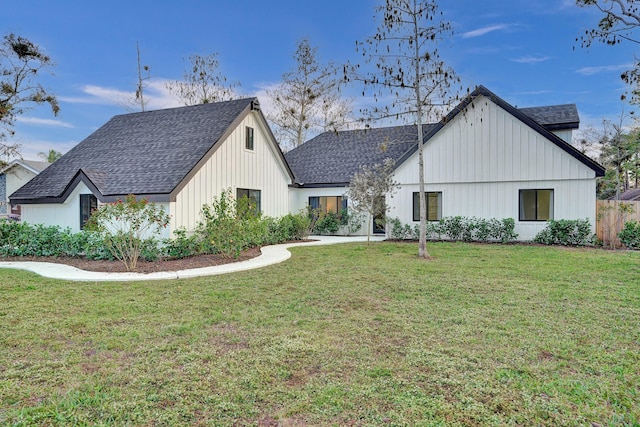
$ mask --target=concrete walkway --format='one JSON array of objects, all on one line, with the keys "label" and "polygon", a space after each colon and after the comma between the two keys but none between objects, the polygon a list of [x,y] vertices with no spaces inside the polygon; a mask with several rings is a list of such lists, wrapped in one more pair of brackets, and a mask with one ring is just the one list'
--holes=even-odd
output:
[{"label": "concrete walkway", "polygon": [[[288,247],[322,245],[367,241],[367,236],[310,236],[315,241],[283,244],[262,247],[260,256],[244,261],[208,267],[177,271],[160,272],[144,274],[131,272],[123,273],[111,273],[87,271],[63,264],[27,261],[23,262],[16,261],[0,262],[0,268],[27,270],[48,278],[77,281],[130,281],[176,279],[190,278],[223,274],[259,268],[282,262],[290,258],[292,254],[288,251]],[[379,236],[372,236],[370,241],[382,241],[385,237]]]}]

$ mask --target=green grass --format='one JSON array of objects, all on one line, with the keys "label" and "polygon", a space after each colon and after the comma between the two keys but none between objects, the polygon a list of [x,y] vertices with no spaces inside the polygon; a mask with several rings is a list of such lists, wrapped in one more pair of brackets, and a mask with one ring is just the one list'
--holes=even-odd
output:
[{"label": "green grass", "polygon": [[297,248],[286,263],[244,273],[189,280],[124,283],[78,283],[48,280],[23,272],[0,270],[0,425],[135,425],[255,425],[266,426],[421,425],[425,426],[530,425],[640,426],[640,253],[539,247],[437,243],[428,245],[434,260],[417,260],[415,244],[379,243]]}]

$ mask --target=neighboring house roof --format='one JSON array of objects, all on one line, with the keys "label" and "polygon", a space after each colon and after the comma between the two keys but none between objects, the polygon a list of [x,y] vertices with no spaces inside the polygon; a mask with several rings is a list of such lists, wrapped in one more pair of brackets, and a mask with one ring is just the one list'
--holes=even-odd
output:
[{"label": "neighboring house roof", "polygon": [[[631,189],[624,192],[619,196],[619,200],[626,201],[640,201],[640,188],[635,188],[637,189]],[[610,200],[615,200],[615,195],[614,197],[610,198]]]},{"label": "neighboring house roof", "polygon": [[[27,184],[10,196],[11,200],[17,203],[58,203],[64,201],[80,181],[84,182],[102,202],[128,194],[144,195],[155,201],[169,201],[172,194],[182,188],[198,165],[210,157],[218,146],[251,111],[258,111],[260,119],[264,120],[256,97],[238,100],[120,115],[114,117]],[[286,168],[286,163],[282,153],[278,152]]]},{"label": "neighboring house roof", "polygon": [[16,166],[21,166],[35,174],[38,174],[48,167],[51,163],[41,161],[25,160],[21,159],[17,159],[10,162],[6,165],[0,169],[0,173],[5,173],[10,169]]},{"label": "neighboring house roof", "polygon": [[[297,186],[314,187],[347,186],[354,174],[364,165],[371,166],[389,157],[396,161],[396,168],[405,161],[416,151],[417,127],[412,125],[362,130],[326,132],[284,154],[295,176]],[[557,129],[571,129],[579,120],[576,107],[572,104],[553,106],[516,109],[483,86],[479,86],[475,91],[468,96],[439,123],[423,125],[424,144],[479,96],[485,96],[569,154],[593,170],[597,176],[604,176],[604,168],[550,131]]]}]

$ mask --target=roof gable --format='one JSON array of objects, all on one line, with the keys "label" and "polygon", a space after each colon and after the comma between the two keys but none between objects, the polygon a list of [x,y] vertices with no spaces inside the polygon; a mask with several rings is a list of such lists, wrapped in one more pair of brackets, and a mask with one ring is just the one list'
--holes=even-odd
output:
[{"label": "roof gable", "polygon": [[[417,150],[417,127],[413,125],[361,130],[330,132],[323,133],[285,154],[296,178],[296,183],[306,187],[329,186],[347,186],[353,175],[363,165],[371,165],[382,162],[386,158],[394,158],[397,167],[411,157]],[[558,129],[571,129],[578,126],[579,120],[577,109],[574,104],[516,109],[483,86],[479,86],[443,119],[438,123],[424,125],[423,130],[425,144],[446,125],[453,120],[479,97],[484,96],[490,99],[500,107],[551,142],[594,171],[597,176],[604,176],[604,168],[550,131]]]},{"label": "roof gable", "polygon": [[10,197],[20,203],[42,201],[48,199],[57,202],[63,200],[68,188],[82,169],[82,176],[91,181],[103,200],[128,194],[147,195],[166,195],[167,201],[169,196],[204,158],[211,153],[217,143],[238,123],[252,111],[259,110],[256,97],[238,100],[122,115],[114,117],[35,178]]},{"label": "roof gable", "polygon": [[0,169],[0,173],[5,173],[11,169],[15,167],[21,167],[37,175],[49,166],[50,166],[50,163],[41,161],[36,161],[20,159],[12,161]]},{"label": "roof gable", "polygon": [[[461,113],[478,98],[482,96],[489,98],[497,105],[557,146],[595,172],[596,176],[604,176],[605,169],[599,164],[569,144],[546,128],[535,120],[505,101],[483,86],[479,86],[447,115],[443,120],[433,127],[429,134],[425,135],[425,143],[443,127],[455,118]],[[414,148],[414,153],[418,148]]]}]

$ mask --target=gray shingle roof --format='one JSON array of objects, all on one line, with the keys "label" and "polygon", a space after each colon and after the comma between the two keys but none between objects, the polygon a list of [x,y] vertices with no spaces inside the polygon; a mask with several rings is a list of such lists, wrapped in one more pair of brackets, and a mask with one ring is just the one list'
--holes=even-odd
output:
[{"label": "gray shingle roof", "polygon": [[11,199],[17,199],[22,202],[61,198],[81,170],[103,196],[134,194],[169,195],[223,135],[243,112],[248,111],[255,105],[255,97],[239,100],[121,115],[114,117],[23,187],[11,195]]},{"label": "gray shingle roof", "polygon": [[[363,165],[371,166],[389,157],[395,160],[397,166],[407,159],[416,149],[417,127],[413,125],[363,130],[331,132],[323,133],[285,154],[286,159],[294,173],[298,184],[310,187],[319,186],[346,186],[355,172]],[[424,125],[424,141],[428,140],[465,108],[478,96],[487,96],[502,108],[542,134],[559,147],[592,169],[598,177],[604,175],[604,168],[550,132],[551,130],[578,128],[579,118],[576,106],[572,104],[516,109],[483,86],[479,86],[475,91],[466,98],[439,123]],[[386,151],[379,148],[385,146]]]},{"label": "gray shingle roof", "polygon": [[549,130],[568,129],[577,129],[580,121],[577,108],[575,104],[565,104],[561,105],[557,105],[523,108],[518,110],[528,116]]},{"label": "gray shingle roof", "polygon": [[[414,147],[417,139],[417,126],[395,126],[375,129],[329,132],[321,134],[284,155],[296,178],[297,183],[308,185],[318,185],[334,183],[347,184],[362,165],[372,165],[383,162],[387,158],[399,161],[410,150]],[[426,135],[434,125],[424,125],[423,131]]]}]

